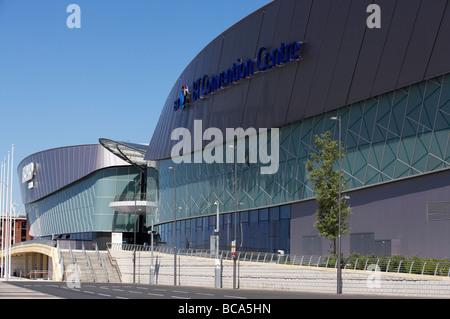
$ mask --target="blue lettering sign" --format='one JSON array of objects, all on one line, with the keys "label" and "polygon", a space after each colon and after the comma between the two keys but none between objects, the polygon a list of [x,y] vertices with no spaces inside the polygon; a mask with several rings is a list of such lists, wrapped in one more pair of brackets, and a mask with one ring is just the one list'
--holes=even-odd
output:
[{"label": "blue lettering sign", "polygon": [[[244,62],[239,58],[230,68],[212,76],[204,75],[193,82],[192,89],[192,100],[195,101],[216,91],[224,88],[233,83],[236,83],[255,74],[255,64],[259,72],[268,70],[275,66],[280,66],[291,61],[300,59],[300,51],[302,47],[302,42],[295,41],[289,44],[281,43],[279,48],[269,50],[265,47],[261,47],[258,51],[256,59],[250,59]],[[186,85],[182,85],[182,90],[180,94],[180,98],[174,102],[174,110],[183,109],[189,105],[189,91]]]}]

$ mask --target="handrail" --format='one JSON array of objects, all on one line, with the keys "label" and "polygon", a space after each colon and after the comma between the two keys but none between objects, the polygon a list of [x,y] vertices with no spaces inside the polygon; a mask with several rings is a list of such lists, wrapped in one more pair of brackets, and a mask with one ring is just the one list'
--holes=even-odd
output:
[{"label": "handrail", "polygon": [[82,244],[82,251],[86,261],[86,264],[88,268],[90,271],[92,281],[95,282],[95,276],[91,263],[89,256],[87,256],[84,244],[84,241]]},{"label": "handrail", "polygon": [[119,278],[122,278],[121,271],[120,272],[120,267],[119,267],[115,258],[111,256],[111,254],[107,243],[107,251],[106,249],[108,257],[111,263],[115,268],[119,276]]},{"label": "handrail", "polygon": [[[403,259],[396,257],[348,257],[346,258],[341,258],[341,265],[342,269],[360,270],[367,271],[380,271],[390,273],[402,273],[423,275],[442,276],[450,277],[450,262],[440,261],[425,261]],[[304,255],[286,254],[278,253],[237,251],[236,254],[238,260],[243,261],[269,263],[315,267],[322,268],[336,268],[338,260],[336,256]],[[193,257],[216,258],[215,253],[205,249],[177,249],[177,254]],[[108,249],[124,250],[151,251],[151,246],[127,244],[121,244],[107,243]],[[160,246],[155,246],[153,251],[158,253],[173,254],[173,248],[169,248]],[[230,251],[222,249],[219,253],[219,259],[232,260]]]},{"label": "handrail", "polygon": [[77,282],[81,280],[81,276],[79,268],[75,257],[74,257],[72,249],[70,244],[69,242],[68,248],[69,246],[69,251],[72,262],[73,267],[75,268]]},{"label": "handrail", "polygon": [[127,195],[129,194],[116,195],[114,199],[115,202],[122,201],[146,201],[146,193],[136,193],[138,194],[133,194]]},{"label": "handrail", "polygon": [[96,253],[100,266],[102,266],[107,282],[109,282],[109,278],[105,263],[103,259],[100,255],[98,248],[97,243],[95,243],[95,249]]}]

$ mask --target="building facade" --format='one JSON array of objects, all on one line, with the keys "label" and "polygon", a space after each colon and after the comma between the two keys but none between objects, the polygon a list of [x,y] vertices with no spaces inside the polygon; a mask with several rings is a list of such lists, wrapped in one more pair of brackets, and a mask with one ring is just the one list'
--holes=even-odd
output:
[{"label": "building facade", "polygon": [[450,169],[449,133],[450,129],[450,5],[448,0],[403,0],[377,1],[381,16],[380,28],[368,24],[370,0],[352,1],[275,0],[251,14],[222,33],[199,53],[176,80],[164,106],[158,123],[148,146],[144,146],[101,139],[99,145],[79,146],[46,151],[30,156],[19,165],[19,175],[25,175],[21,189],[30,225],[30,235],[39,237],[57,235],[108,241],[114,233],[124,233],[127,242],[145,243],[149,225],[155,224],[161,243],[169,247],[210,249],[210,237],[216,229],[216,211],[220,212],[219,221],[220,249],[229,249],[234,239],[238,250],[277,252],[306,255],[329,254],[331,242],[320,236],[314,227],[316,203],[305,163],[315,150],[314,137],[330,130],[334,139],[338,139],[338,123],[332,117],[340,119],[345,156],[342,162],[352,214],[349,220],[350,230],[342,239],[342,253],[435,257],[441,258],[450,256]]},{"label": "building facade", "polygon": [[[162,240],[173,247],[176,230],[177,247],[208,248],[210,236],[216,227],[214,202],[219,202],[221,248],[229,249],[232,240],[236,238],[238,250],[284,252],[321,255],[330,252],[330,241],[320,237],[314,227],[316,204],[304,163],[315,150],[314,137],[330,130],[338,140],[338,124],[331,117],[340,117],[342,126],[342,140],[346,153],[342,163],[353,213],[349,220],[351,231],[342,238],[343,253],[443,257],[449,256],[449,187],[445,181],[449,165],[450,66],[449,53],[450,7],[447,1],[376,1],[381,11],[381,28],[368,28],[368,8],[372,1],[340,1],[283,0],[271,2],[228,29],[201,51],[178,78],[163,109],[145,158],[158,163],[159,191],[158,213],[153,217],[159,226]],[[225,158],[228,147],[237,137],[225,133],[229,128],[256,129],[279,130],[279,168],[274,174],[262,174],[260,169],[268,164],[250,161],[251,147],[247,143],[246,160],[235,165],[233,160],[209,163],[205,160],[210,143],[223,146],[213,149]],[[208,133],[209,128],[217,128],[222,134],[221,139]],[[192,136],[180,135],[180,128],[186,128]],[[196,134],[204,139],[196,142]]]},{"label": "building facade", "polygon": [[[112,233],[118,233],[122,234],[123,241],[130,243],[145,240],[145,213],[146,193],[141,191],[146,177],[140,173],[139,169],[126,161],[126,157],[120,158],[100,144],[65,147],[39,152],[28,157],[19,164],[18,171],[22,182],[20,186],[22,197],[28,218],[30,235],[36,238],[56,238],[74,241],[96,241],[103,250],[107,243],[111,242]],[[129,206],[133,206],[133,214],[129,213]],[[135,233],[141,236],[135,240]],[[73,247],[77,247],[76,242]]]}]

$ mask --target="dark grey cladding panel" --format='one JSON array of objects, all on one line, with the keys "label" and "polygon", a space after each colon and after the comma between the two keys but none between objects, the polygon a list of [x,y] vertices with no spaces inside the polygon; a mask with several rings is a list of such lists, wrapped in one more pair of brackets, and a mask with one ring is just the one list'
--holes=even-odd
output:
[{"label": "dark grey cladding panel", "polygon": [[[216,73],[226,70],[231,67],[234,63],[238,63],[237,58],[246,61],[256,57],[258,44],[258,40],[264,15],[263,10],[252,15],[241,23],[230,29],[224,34],[222,51],[220,55],[220,59],[219,68]],[[250,79],[242,79],[239,84],[232,84],[201,101],[201,105],[206,99],[211,107],[211,113],[206,123],[210,127],[216,127],[220,129],[224,132],[227,127],[240,127],[247,100]]]},{"label": "dark grey cladding panel", "polygon": [[[202,119],[204,128],[215,127],[221,129],[243,127],[267,128],[280,126],[353,103],[439,75],[450,72],[449,46],[450,14],[447,0],[286,0],[275,0],[231,27],[209,44],[186,69],[174,85],[165,105],[145,158],[156,160],[170,157],[170,152],[175,142],[170,140],[171,133],[177,127],[185,127],[192,130],[194,120]],[[259,47],[278,48],[282,42],[287,43],[292,41],[304,41],[301,61],[292,61],[280,67],[276,67],[220,89],[194,102],[184,110],[173,111],[173,103],[180,93],[181,85],[186,84],[191,86],[194,80],[206,74],[215,75],[233,66],[238,58],[244,59],[256,58]],[[369,29],[366,24],[368,4],[377,3],[381,8],[381,29]]]},{"label": "dark grey cladding panel", "polygon": [[436,40],[434,48],[431,56],[426,75],[426,78],[431,78],[437,75],[446,73],[450,71],[450,31],[450,3],[448,0],[438,36]]},{"label": "dark grey cladding panel", "polygon": [[[242,121],[241,126],[245,128],[252,127],[274,127],[282,125],[285,121],[286,116],[294,81],[294,77],[296,73],[298,62],[292,62],[263,74],[259,74],[251,79],[249,86],[249,91]],[[264,19],[261,28],[261,34],[259,38],[258,48],[265,46],[272,49],[275,44],[278,48],[283,43],[287,43],[292,40],[303,41],[303,34],[301,37],[291,36],[291,29],[294,23],[293,18],[297,1],[285,1],[279,3],[279,6],[275,6],[270,10],[264,11]]]},{"label": "dark grey cladding panel", "polygon": [[[447,2],[447,0],[436,0],[430,1],[422,0],[418,15],[416,19],[409,44],[402,67],[397,87],[401,87],[424,80],[427,68],[441,23]],[[449,38],[447,34],[447,40]]]},{"label": "dark grey cladding panel", "polygon": [[[360,51],[357,64],[354,73],[352,83],[346,105],[365,99],[370,96],[380,60],[382,55],[394,10],[396,1],[394,0],[381,0],[379,1],[375,1],[382,9],[382,24],[380,29],[375,28],[373,29],[366,28],[364,37]],[[366,27],[365,24],[361,27]]]},{"label": "dark grey cladding panel", "polygon": [[325,27],[319,54],[317,56],[317,61],[311,81],[311,88],[308,94],[306,115],[321,113],[324,111],[328,92],[337,60],[338,54],[345,28],[348,14],[350,8],[351,0],[342,0],[340,1],[332,1]]},{"label": "dark grey cladding panel", "polygon": [[341,106],[345,105],[351,84],[354,71],[358,58],[361,45],[366,29],[366,21],[367,15],[361,13],[366,11],[367,6],[373,2],[370,0],[362,0],[358,1],[352,1],[346,21],[345,28],[337,55],[336,63],[333,71],[330,85],[328,91],[325,107],[325,111],[329,111]]},{"label": "dark grey cladding panel", "polygon": [[[396,6],[394,12],[391,22],[389,26],[389,31],[383,48],[383,52],[378,67],[372,91],[372,95],[378,95],[389,91],[396,86],[405,55],[411,36],[415,20],[417,16],[421,1],[422,0],[397,0]],[[384,18],[381,23],[385,23]]]},{"label": "dark grey cladding panel", "polygon": [[328,14],[331,6],[331,0],[324,0],[322,1],[313,1],[309,15],[309,19],[304,38],[305,44],[302,55],[303,59],[299,66],[295,80],[295,85],[292,94],[291,101],[287,116],[288,119],[300,119],[315,113],[314,106],[307,108],[307,101],[308,95],[311,89],[312,81],[321,47]]}]

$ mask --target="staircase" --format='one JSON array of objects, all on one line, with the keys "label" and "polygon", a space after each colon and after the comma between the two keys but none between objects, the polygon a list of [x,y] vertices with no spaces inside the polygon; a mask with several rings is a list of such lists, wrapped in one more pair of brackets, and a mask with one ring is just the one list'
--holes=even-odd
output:
[{"label": "staircase", "polygon": [[[106,251],[100,251],[98,252],[102,260],[99,259],[96,251],[72,250],[72,254],[69,249],[62,249],[61,254],[63,258],[64,266],[64,276],[63,281],[74,281],[77,277],[75,263],[79,270],[79,278],[81,282],[105,282],[120,283],[121,281],[117,270],[111,261]],[[72,261],[72,256],[73,256],[74,264]]]}]

